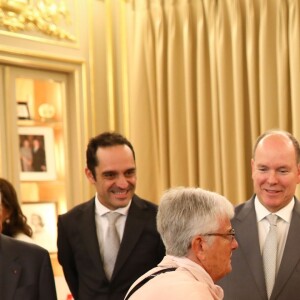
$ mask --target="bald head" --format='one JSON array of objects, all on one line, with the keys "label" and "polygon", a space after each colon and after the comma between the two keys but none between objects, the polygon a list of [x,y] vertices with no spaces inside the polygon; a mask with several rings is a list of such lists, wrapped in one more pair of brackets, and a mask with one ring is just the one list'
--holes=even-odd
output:
[{"label": "bald head", "polygon": [[[282,141],[284,144],[284,142],[289,143],[293,146],[295,153],[295,158],[297,163],[300,163],[300,148],[299,143],[295,137],[290,133],[286,131],[280,130],[270,130],[265,132],[257,138],[256,142],[253,149],[253,159],[255,160],[256,151],[258,146],[264,144],[262,143],[271,142]],[[275,143],[274,146],[276,146]]]}]

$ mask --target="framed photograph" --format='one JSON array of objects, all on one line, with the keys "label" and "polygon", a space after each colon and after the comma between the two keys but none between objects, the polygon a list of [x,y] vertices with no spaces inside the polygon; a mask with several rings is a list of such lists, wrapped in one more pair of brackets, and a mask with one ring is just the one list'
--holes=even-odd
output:
[{"label": "framed photograph", "polygon": [[21,206],[22,210],[24,214],[27,218],[28,223],[34,232],[32,237],[35,243],[41,246],[49,251],[50,253],[57,252],[57,248],[56,244],[57,240],[57,207],[55,202],[24,202]]},{"label": "framed photograph", "polygon": [[18,119],[23,120],[27,120],[25,119],[29,120],[30,119],[30,115],[28,107],[28,103],[26,102],[20,101],[18,102],[17,103],[17,113]]},{"label": "framed photograph", "polygon": [[53,129],[49,127],[19,127],[18,131],[19,137],[20,168],[21,171],[20,176],[21,181],[50,181],[56,179],[55,160],[54,142]]}]

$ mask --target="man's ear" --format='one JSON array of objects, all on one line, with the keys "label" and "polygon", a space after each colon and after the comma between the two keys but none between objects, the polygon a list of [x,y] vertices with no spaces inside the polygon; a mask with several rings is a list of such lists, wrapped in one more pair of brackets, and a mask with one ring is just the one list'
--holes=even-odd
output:
[{"label": "man's ear", "polygon": [[202,236],[198,235],[194,237],[191,244],[191,249],[193,253],[193,255],[199,259],[200,261],[204,259],[205,258],[205,254],[206,242],[204,238]]},{"label": "man's ear", "polygon": [[298,175],[298,179],[297,183],[300,183],[300,162],[297,166]]},{"label": "man's ear", "polygon": [[95,182],[96,182],[92,172],[86,167],[85,169],[85,173],[87,178],[90,182],[90,183],[95,184]]}]

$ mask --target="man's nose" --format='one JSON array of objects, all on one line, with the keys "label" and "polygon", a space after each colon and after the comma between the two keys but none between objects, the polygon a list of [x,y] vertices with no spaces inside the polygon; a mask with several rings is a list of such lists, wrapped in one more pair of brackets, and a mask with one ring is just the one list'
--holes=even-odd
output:
[{"label": "man's nose", "polygon": [[120,175],[119,177],[118,175],[117,181],[116,183],[118,187],[125,188],[129,187],[128,186],[128,182],[125,176],[124,175]]},{"label": "man's nose", "polygon": [[273,184],[278,182],[277,176],[275,171],[270,171],[268,174],[268,183]]},{"label": "man's nose", "polygon": [[234,250],[238,248],[239,246],[237,240],[234,238],[233,237],[232,244],[232,249]]}]

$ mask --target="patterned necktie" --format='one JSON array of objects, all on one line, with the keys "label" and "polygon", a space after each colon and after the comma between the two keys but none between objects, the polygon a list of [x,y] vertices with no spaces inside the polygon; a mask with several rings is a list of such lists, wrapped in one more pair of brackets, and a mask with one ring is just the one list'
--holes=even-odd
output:
[{"label": "patterned necktie", "polygon": [[110,281],[113,271],[120,244],[120,240],[115,224],[117,220],[121,215],[121,214],[114,212],[110,212],[106,214],[106,216],[108,220],[108,228],[106,238],[104,242],[103,253],[103,264],[106,275]]},{"label": "patterned necktie", "polygon": [[270,228],[265,241],[263,252],[263,261],[265,276],[265,277],[268,299],[270,298],[273,288],[275,280],[276,274],[276,268],[277,262],[276,264],[277,256],[277,218],[279,218],[275,215],[271,214],[266,217],[266,218],[270,224]]}]

